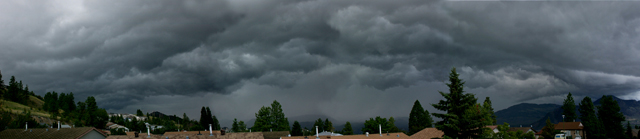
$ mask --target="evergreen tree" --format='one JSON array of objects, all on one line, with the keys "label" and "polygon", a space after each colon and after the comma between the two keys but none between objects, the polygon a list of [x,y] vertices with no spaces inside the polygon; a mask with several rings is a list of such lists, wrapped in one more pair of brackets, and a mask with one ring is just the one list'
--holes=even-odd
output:
[{"label": "evergreen tree", "polygon": [[221,128],[218,120],[215,115],[211,118],[213,119],[212,122],[213,130],[220,130]]},{"label": "evergreen tree", "polygon": [[232,126],[232,131],[234,132],[238,132],[239,131],[239,127],[237,119],[234,118]]},{"label": "evergreen tree", "polygon": [[342,131],[343,133],[343,135],[352,135],[354,134],[353,131],[352,127],[350,123],[351,122],[346,122],[345,126]]},{"label": "evergreen tree", "polygon": [[586,134],[586,138],[590,138],[595,139],[599,138],[603,138],[607,137],[605,136],[603,127],[602,123],[598,120],[593,102],[590,97],[587,96],[580,102],[578,110],[580,113],[580,117],[581,121],[584,126],[584,129],[585,133],[589,133],[590,134]]},{"label": "evergreen tree", "polygon": [[144,113],[139,109],[137,109],[136,114],[136,116],[144,116]]},{"label": "evergreen tree", "polygon": [[326,118],[324,124],[323,129],[328,132],[333,132],[334,128],[332,124],[328,119],[329,118]]},{"label": "evergreen tree", "polygon": [[18,87],[17,87],[18,85],[16,81],[15,82],[15,77],[13,76],[11,76],[9,83],[8,89],[6,90],[8,90],[4,95],[4,99],[12,101],[15,99],[16,93],[18,91]]},{"label": "evergreen tree", "polygon": [[257,132],[260,131],[268,131],[272,128],[271,123],[270,117],[271,108],[269,107],[264,107],[264,106],[255,114],[256,118],[256,122],[255,120],[254,125],[252,128],[252,130]]},{"label": "evergreen tree", "polygon": [[202,128],[207,127],[207,128],[209,127],[208,123],[209,124],[208,118],[206,117],[209,117],[204,106],[201,109],[201,114],[199,122],[201,127],[204,127]]},{"label": "evergreen tree", "polygon": [[68,106],[68,110],[71,111],[75,111],[76,109],[74,94],[71,91],[66,97],[65,103],[66,102]]},{"label": "evergreen tree", "polygon": [[54,113],[52,114],[57,114],[60,107],[59,108],[58,99],[59,101],[58,97],[58,93],[54,91],[53,92],[51,95],[49,108],[49,112]]},{"label": "evergreen tree", "polygon": [[60,102],[59,103],[59,108],[64,111],[65,114],[69,112],[69,107],[65,101],[66,101],[66,94],[64,93],[60,93],[60,94],[59,98],[58,98]]},{"label": "evergreen tree", "polygon": [[281,104],[275,100],[274,100],[272,104],[271,105],[271,110],[272,110],[270,115],[272,120],[273,125],[272,126],[274,131],[286,131],[290,130],[288,119],[283,112]]},{"label": "evergreen tree", "polygon": [[247,127],[245,123],[243,122],[245,121],[239,121],[239,126],[240,132],[246,132],[247,131]]},{"label": "evergreen tree", "polygon": [[366,125],[360,130],[363,132],[368,132],[371,134],[380,133],[379,128],[381,125],[382,131],[383,132],[399,132],[400,130],[393,124],[395,120],[391,116],[388,121],[386,118],[382,118],[379,116],[378,115],[375,119],[373,118],[368,119],[370,120],[366,120],[364,125]]},{"label": "evergreen tree", "polygon": [[279,102],[275,101],[271,104],[271,107],[264,107],[264,106],[255,114],[256,116],[256,121],[253,126],[252,129],[256,131],[271,131],[269,130],[278,131],[286,131],[290,130],[288,119],[283,112],[282,107]]},{"label": "evergreen tree", "polygon": [[563,103],[562,110],[563,108],[563,113],[561,114],[565,115],[564,120],[564,122],[574,122],[575,119],[577,119],[577,117],[575,109],[575,103],[571,93],[569,93]]},{"label": "evergreen tree", "polygon": [[[453,138],[459,138],[463,139],[470,138],[479,138],[480,134],[476,134],[482,132],[484,125],[483,125],[484,118],[480,119],[462,119],[465,117],[472,117],[466,114],[471,114],[470,109],[476,105],[477,99],[473,94],[465,94],[463,88],[464,82],[458,78],[459,74],[457,73],[455,68],[452,68],[449,78],[450,83],[446,84],[449,88],[449,93],[439,92],[446,100],[441,100],[436,104],[432,104],[433,107],[447,113],[433,113],[432,115],[438,118],[440,118],[443,120],[436,123],[436,129],[443,131],[446,136]],[[483,124],[472,124],[477,127],[475,127],[468,125],[469,123],[483,123]]]},{"label": "evergreen tree", "polygon": [[488,113],[488,119],[491,121],[488,121],[488,125],[496,125],[497,123],[497,119],[496,121],[497,116],[495,115],[494,110],[492,107],[492,103],[490,99],[490,97],[486,97],[486,98],[483,105],[484,110]]},{"label": "evergreen tree", "polygon": [[387,123],[387,129],[384,131],[391,132],[401,132],[401,130],[395,126],[395,119],[392,117],[390,117]]},{"label": "evergreen tree", "polygon": [[604,130],[606,134],[606,137],[615,138],[622,139],[620,138],[625,138],[624,135],[624,129],[622,125],[622,122],[626,120],[625,119],[624,115],[620,112],[620,108],[618,105],[617,101],[613,100],[613,96],[603,96],[603,97],[600,102],[601,106],[598,106],[598,117],[602,123],[605,130]]},{"label": "evergreen tree", "polygon": [[626,132],[625,131],[627,139],[631,139],[635,138],[633,136],[633,132],[629,121],[627,121],[627,125]]},{"label": "evergreen tree", "polygon": [[294,121],[293,126],[291,130],[291,135],[294,136],[301,136],[303,135],[301,126],[299,122],[298,121]]},{"label": "evergreen tree", "polygon": [[318,120],[316,120],[313,126],[314,126],[313,128],[317,127],[319,132],[324,131],[325,131],[324,127],[324,123],[321,119],[320,117]]},{"label": "evergreen tree", "polygon": [[555,124],[551,123],[551,122],[549,118],[546,120],[546,124],[543,128],[541,132],[543,138],[546,139],[554,139],[556,133],[560,132],[558,131],[556,131],[555,128]]},{"label": "evergreen tree", "polygon": [[418,100],[416,100],[412,108],[409,119],[409,135],[411,135],[420,131],[428,127],[432,127],[432,123],[433,121],[427,109],[425,111]]}]

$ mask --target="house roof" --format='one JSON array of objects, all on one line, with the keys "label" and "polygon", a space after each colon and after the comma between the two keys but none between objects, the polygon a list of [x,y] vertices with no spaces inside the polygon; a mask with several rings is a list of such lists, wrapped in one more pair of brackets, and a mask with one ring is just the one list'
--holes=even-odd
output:
[{"label": "house roof", "polygon": [[104,133],[92,127],[81,127],[79,128],[62,128],[58,130],[57,128],[37,128],[29,129],[26,131],[23,129],[7,129],[1,132],[0,133],[0,138],[5,139],[23,139],[27,138],[38,139],[76,139],[81,137],[87,134],[92,131],[95,131],[106,137],[108,136]]},{"label": "house roof", "polygon": [[484,127],[489,128],[492,130],[497,128],[499,126],[497,125],[489,125]]},{"label": "house roof", "polygon": [[290,134],[289,131],[275,131],[273,132],[262,132],[262,133],[264,137],[264,139],[279,139],[281,137],[285,137],[289,135]]},{"label": "house roof", "polygon": [[508,132],[512,132],[521,131],[524,133],[529,132],[527,131],[531,130],[535,133],[536,133],[536,129],[535,131],[532,127],[510,127],[510,130],[509,128]]},{"label": "house roof", "polygon": [[[209,131],[177,131],[173,132],[165,132],[164,135],[195,135],[199,134],[204,135],[209,135]],[[211,132],[215,135],[217,135],[221,134],[221,131],[217,130],[215,130]]]},{"label": "house roof", "polygon": [[632,135],[635,137],[639,136],[638,135],[638,131],[639,133],[640,129],[632,129]]},{"label": "house roof", "polygon": [[112,135],[107,137],[107,139],[167,139],[165,138],[176,139],[184,139],[188,136],[191,139],[264,139],[262,132],[241,132],[239,133],[227,133],[224,135],[216,135],[212,136],[206,135],[158,135],[152,135],[148,138],[147,138],[146,134],[145,136],[140,136],[137,138],[133,137],[135,136],[119,135]]},{"label": "house roof", "polygon": [[[385,133],[381,136],[378,134],[369,134],[368,138],[366,135],[353,135],[335,136],[319,136],[320,139],[388,139],[412,139],[412,138],[403,133]],[[296,136],[288,137],[284,136],[286,137],[280,137],[283,139],[305,139],[305,137],[307,137],[307,139],[315,139],[316,137],[317,136]]]},{"label": "house roof", "polygon": [[557,124],[556,123],[555,128],[557,130],[581,130],[585,127],[580,123],[582,122],[561,122]]},{"label": "house roof", "polygon": [[426,128],[412,135],[411,138],[416,139],[426,139],[437,138],[441,138],[444,134],[445,133],[435,128]]}]

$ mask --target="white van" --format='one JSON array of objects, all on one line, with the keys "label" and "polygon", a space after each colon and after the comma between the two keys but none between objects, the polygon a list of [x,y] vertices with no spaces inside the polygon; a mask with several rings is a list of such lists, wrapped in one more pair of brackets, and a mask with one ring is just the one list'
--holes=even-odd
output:
[{"label": "white van", "polygon": [[556,134],[554,139],[566,139],[565,134]]}]

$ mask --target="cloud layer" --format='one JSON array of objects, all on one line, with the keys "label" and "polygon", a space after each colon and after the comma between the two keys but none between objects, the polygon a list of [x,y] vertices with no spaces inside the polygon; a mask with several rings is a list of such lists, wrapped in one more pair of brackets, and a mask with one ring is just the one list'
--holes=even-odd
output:
[{"label": "cloud layer", "polygon": [[478,98],[491,97],[497,110],[522,102],[545,103],[559,103],[569,91],[577,97],[611,95],[637,99],[640,81],[640,12],[636,9],[640,4],[632,2],[474,2],[448,1],[381,1],[298,0],[168,1],[51,1],[35,3],[20,1],[7,1],[0,5],[0,68],[6,80],[13,75],[27,83],[32,90],[41,95],[48,91],[73,92],[77,98],[96,97],[99,105],[113,112],[132,112],[137,109],[180,115],[184,112],[197,118],[200,106],[210,106],[216,115],[228,124],[234,118],[249,120],[258,109],[274,100],[280,101],[288,117],[319,114],[342,120],[361,121],[368,117],[381,116],[407,117],[413,101],[418,100],[429,110],[435,110],[426,104],[434,103],[442,97],[436,91],[446,91],[445,82],[451,67],[456,67],[466,82],[466,91],[475,94]]}]

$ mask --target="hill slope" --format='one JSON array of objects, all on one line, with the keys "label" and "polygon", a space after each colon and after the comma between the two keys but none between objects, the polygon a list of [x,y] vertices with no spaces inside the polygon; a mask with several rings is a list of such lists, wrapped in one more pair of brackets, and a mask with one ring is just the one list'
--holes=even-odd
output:
[{"label": "hill slope", "polygon": [[550,112],[560,107],[560,105],[554,104],[538,104],[522,103],[520,104],[514,105],[506,109],[501,110],[496,112],[497,119],[497,124],[502,124],[505,122],[511,125],[516,126],[522,125],[523,126],[529,126],[533,123],[542,118]]}]

